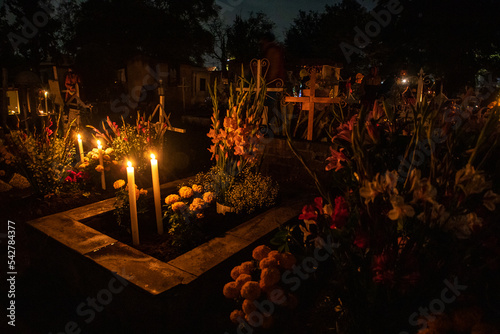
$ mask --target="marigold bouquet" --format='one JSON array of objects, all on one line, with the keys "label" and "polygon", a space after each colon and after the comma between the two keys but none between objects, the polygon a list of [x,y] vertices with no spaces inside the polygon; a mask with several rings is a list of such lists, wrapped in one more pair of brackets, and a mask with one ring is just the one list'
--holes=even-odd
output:
[{"label": "marigold bouquet", "polygon": [[267,245],[260,245],[253,250],[252,255],[252,260],[244,262],[232,269],[230,274],[233,281],[226,283],[223,289],[223,293],[226,298],[234,300],[238,307],[230,315],[230,320],[246,331],[251,332],[255,328],[270,328],[273,324],[275,317],[288,309],[293,309],[297,306],[298,302],[296,295],[291,291],[289,286],[284,285],[281,281],[282,275],[293,268],[296,262],[296,258],[290,252],[285,252],[281,253],[275,250],[271,250]]},{"label": "marigold bouquet", "polygon": [[204,211],[215,201],[215,194],[209,191],[203,192],[203,185],[194,184],[191,186],[183,186],[179,189],[178,194],[170,194],[165,199],[165,205],[164,220],[167,220],[168,228],[168,232],[173,238],[173,244],[182,247],[194,243],[201,238],[198,223],[199,219],[204,218]]},{"label": "marigold bouquet", "polygon": [[[113,187],[115,190],[115,198],[114,209],[113,213],[117,221],[118,225],[122,226],[122,222],[123,223],[129,221],[130,217],[130,201],[129,197],[128,184],[122,179],[118,179],[113,183]],[[135,184],[136,190],[137,213],[141,214],[146,213],[148,208],[146,199],[148,191],[142,188],[138,188],[137,184]],[[124,227],[129,225],[123,225]]]}]

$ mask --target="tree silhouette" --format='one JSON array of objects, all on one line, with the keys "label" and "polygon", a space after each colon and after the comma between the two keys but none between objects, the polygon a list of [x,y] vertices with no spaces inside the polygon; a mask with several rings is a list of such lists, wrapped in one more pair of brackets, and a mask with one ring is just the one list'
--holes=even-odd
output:
[{"label": "tree silhouette", "polygon": [[209,30],[213,37],[214,41],[214,46],[212,52],[210,52],[210,55],[219,61],[221,70],[225,73],[227,71],[228,55],[228,42],[227,44],[228,35],[227,31],[229,26],[225,24],[219,16],[218,16],[209,21],[208,26]]},{"label": "tree silhouette", "polygon": [[168,62],[172,67],[182,63],[201,65],[203,56],[212,49],[213,37],[202,24],[216,13],[213,7],[213,0],[158,1],[136,0],[89,0],[81,4],[74,16],[73,30],[74,34],[66,43],[69,50],[76,55],[76,64],[83,76],[84,81],[91,82],[95,91],[103,91],[113,83],[116,69],[124,66],[128,60],[135,56],[140,55],[159,61]]},{"label": "tree silhouette", "polygon": [[235,59],[236,62],[246,64],[253,58],[259,57],[260,53],[260,49],[259,40],[262,35],[273,31],[275,24],[270,21],[266,14],[261,12],[255,13],[251,12],[248,18],[244,19],[240,16],[237,15],[232,25],[227,29],[227,47],[229,56]]},{"label": "tree silhouette", "polygon": [[54,12],[54,8],[49,0],[42,0],[34,2],[29,0],[5,0],[3,8],[5,15],[9,14],[13,21],[7,28],[9,30],[6,35],[10,45],[8,46],[18,55],[24,58],[25,68],[29,68],[38,71],[41,62],[50,58],[54,59],[58,59],[61,54],[57,38],[57,32],[60,28],[61,24]]}]

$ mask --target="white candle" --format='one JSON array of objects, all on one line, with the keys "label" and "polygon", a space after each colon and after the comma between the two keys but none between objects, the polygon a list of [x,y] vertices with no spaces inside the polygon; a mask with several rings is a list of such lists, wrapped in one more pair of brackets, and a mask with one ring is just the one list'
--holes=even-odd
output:
[{"label": "white candle", "polygon": [[97,142],[98,147],[99,159],[99,163],[103,168],[102,172],[101,173],[101,185],[103,190],[106,190],[105,176],[104,171],[104,166],[103,159],[102,146],[99,140]]},{"label": "white candle", "polygon": [[82,141],[81,136],[80,134],[77,134],[79,150],[81,163],[85,162],[84,161],[84,157]]},{"label": "white candle", "polygon": [[139,245],[139,237],[138,224],[137,215],[136,194],[136,190],[134,172],[134,167],[132,167],[132,164],[129,160],[127,170],[128,185],[129,197],[130,211],[131,221],[131,229],[133,241],[133,245]]},{"label": "white candle", "polygon": [[160,235],[163,234],[163,227],[161,207],[160,190],[160,186],[158,168],[158,162],[154,154],[151,154],[151,161],[152,177],[154,197],[155,208],[157,227],[158,232]]},{"label": "white candle", "polygon": [[45,112],[48,113],[48,101],[47,99],[48,95],[48,91],[46,91],[44,92],[45,98]]}]

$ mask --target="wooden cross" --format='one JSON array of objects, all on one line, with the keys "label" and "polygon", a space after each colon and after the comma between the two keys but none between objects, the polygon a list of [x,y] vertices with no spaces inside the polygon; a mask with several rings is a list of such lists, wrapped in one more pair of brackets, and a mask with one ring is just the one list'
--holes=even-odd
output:
[{"label": "wooden cross", "polygon": [[169,120],[170,114],[168,116],[166,115],[165,106],[165,94],[163,84],[163,82],[160,78],[159,83],[159,87],[158,91],[159,97],[159,103],[154,110],[151,118],[155,118],[154,117],[157,111],[159,111],[159,122],[163,128],[163,124],[167,124],[167,130],[175,132],[184,133],[187,131],[185,129],[177,128],[172,126]]},{"label": "wooden cross", "polygon": [[183,76],[182,81],[182,85],[176,86],[182,89],[182,94],[183,106],[183,110],[184,112],[186,108],[185,97],[185,88],[191,87],[185,84],[185,79]]},{"label": "wooden cross", "polygon": [[311,71],[311,75],[310,79],[309,84],[310,89],[303,89],[303,97],[297,97],[289,96],[285,97],[285,102],[291,102],[295,103],[298,102],[302,103],[301,110],[305,110],[309,111],[308,116],[308,125],[307,140],[312,140],[313,135],[314,115],[314,110],[315,104],[327,104],[340,103],[340,98],[320,97],[315,97],[316,75],[316,69],[313,68]]}]

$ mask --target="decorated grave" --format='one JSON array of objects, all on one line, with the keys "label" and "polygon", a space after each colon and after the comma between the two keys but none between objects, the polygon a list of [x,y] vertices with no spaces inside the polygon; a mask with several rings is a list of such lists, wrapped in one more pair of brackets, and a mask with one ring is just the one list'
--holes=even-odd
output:
[{"label": "decorated grave", "polygon": [[[288,111],[281,113],[284,138],[279,139],[262,130],[277,129],[270,123],[262,125],[266,84],[240,81],[238,90],[230,90],[229,98],[221,108],[216,89],[211,93],[214,104],[209,148],[215,167],[196,176],[161,185],[155,168],[164,158],[159,144],[154,151],[150,145],[165,129],[139,116],[135,126],[109,124],[94,134],[104,140],[85,154],[79,154],[78,168],[63,179],[67,184],[115,192],[113,198],[31,221],[35,236],[49,236],[52,251],[66,250],[74,281],[84,276],[92,280],[92,272],[98,270],[101,281],[114,273],[134,286],[124,305],[129,314],[133,313],[132,299],[140,298],[153,322],[146,325],[150,330],[189,327],[188,320],[175,316],[189,311],[189,300],[210,300],[215,293],[202,288],[209,284],[218,289],[219,297],[227,297],[226,314],[219,314],[223,328],[232,320],[235,330],[281,330],[314,331],[320,327],[295,320],[298,311],[313,317],[316,310],[327,314],[329,325],[345,332],[415,331],[407,320],[421,304],[429,303],[444,310],[424,320],[417,312],[415,324],[461,332],[471,331],[476,326],[489,328],[495,321],[491,287],[498,274],[495,239],[499,232],[495,220],[499,199],[496,173],[499,107],[470,108],[448,101],[424,98],[410,106],[411,112],[377,101],[371,109],[352,107],[342,109],[343,104],[329,96],[317,101],[314,88],[301,100],[285,97],[284,102],[300,102],[298,115],[288,118]],[[41,137],[33,138],[17,133],[11,145],[25,146],[24,157],[30,157],[30,140],[47,146],[46,156],[58,157],[56,163],[38,164],[45,175],[55,175],[51,182],[36,183],[39,170],[26,163],[29,181],[45,196],[65,188],[60,177],[68,156],[77,156],[67,133],[57,138],[47,126]],[[277,198],[273,181],[254,171],[263,151],[274,161],[263,168],[269,172],[282,162],[277,174],[286,175],[287,159],[292,156],[304,167],[305,175],[318,190],[314,197],[288,186]],[[325,143],[312,143],[310,137],[319,122],[314,116],[318,110],[320,115],[328,114],[329,124],[323,127],[330,139]],[[442,290],[443,285],[458,292],[456,304],[434,303],[433,297]],[[305,141],[292,140],[290,118],[297,128],[306,123]],[[149,244],[150,240],[179,249],[161,254]],[[111,223],[120,233],[107,235],[102,233]],[[134,186],[147,179],[152,181],[150,190]],[[175,309],[174,313],[160,320],[162,311]],[[328,104],[330,109],[315,110],[314,104]],[[62,151],[53,147],[51,143],[64,143]],[[330,302],[315,303],[315,295]],[[272,312],[258,307],[273,304]],[[309,84],[315,85],[314,70]],[[77,139],[79,153],[85,153]],[[314,200],[309,205],[304,195]],[[467,313],[467,321],[458,321]],[[125,157],[131,164],[125,167]]]}]

